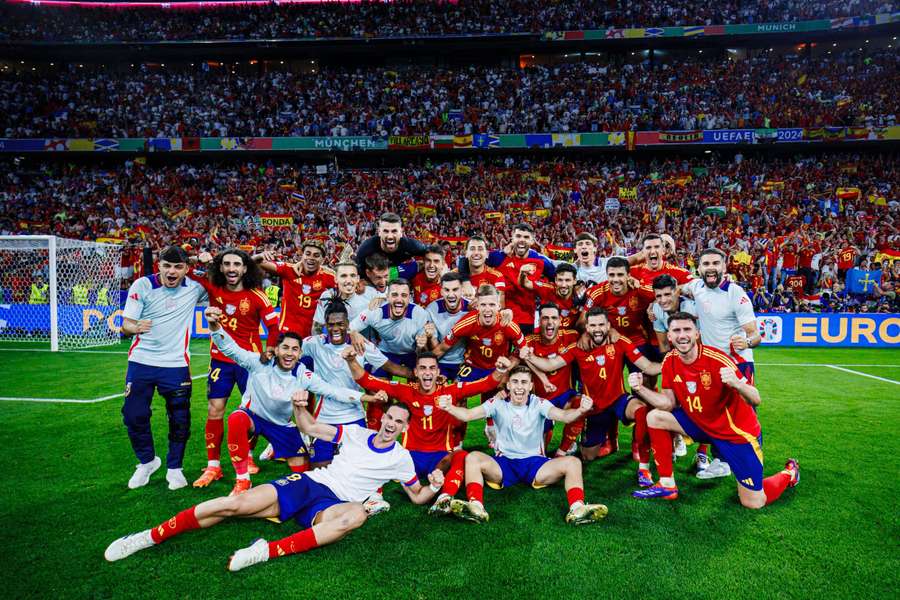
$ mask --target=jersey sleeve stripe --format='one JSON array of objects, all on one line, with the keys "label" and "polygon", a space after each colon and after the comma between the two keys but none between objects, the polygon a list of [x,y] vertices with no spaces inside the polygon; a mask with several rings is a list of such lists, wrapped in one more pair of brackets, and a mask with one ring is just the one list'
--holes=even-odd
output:
[{"label": "jersey sleeve stripe", "polygon": [[331,443],[335,444],[340,443],[343,433],[343,426],[341,425],[337,425],[336,427],[336,431],[335,435],[331,441]]},{"label": "jersey sleeve stripe", "polygon": [[414,485],[418,482],[418,478],[415,474],[409,481],[402,483],[406,487],[410,487]]}]

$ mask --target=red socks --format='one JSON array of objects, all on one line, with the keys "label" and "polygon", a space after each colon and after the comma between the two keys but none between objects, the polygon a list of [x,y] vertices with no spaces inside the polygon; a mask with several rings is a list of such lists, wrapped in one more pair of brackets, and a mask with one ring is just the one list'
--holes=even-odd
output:
[{"label": "red socks", "polygon": [[647,419],[648,407],[642,405],[637,408],[635,412],[633,434],[637,442],[640,463],[649,463],[650,459],[650,447],[649,443]]},{"label": "red socks", "polygon": [[228,420],[228,447],[232,463],[238,475],[246,475],[248,471],[249,441],[249,434],[252,424],[250,417],[244,411],[238,410],[229,415]]},{"label": "red socks", "polygon": [[769,505],[776,501],[789,485],[792,479],[791,474],[786,471],[782,471],[764,479],[762,483],[766,498],[766,505]]},{"label": "red socks", "polygon": [[564,426],[562,434],[562,438],[558,449],[563,452],[568,452],[576,442],[584,428],[584,418],[581,418]]},{"label": "red socks", "polygon": [[465,451],[458,451],[453,454],[449,468],[445,476],[442,492],[454,496],[457,494],[464,480],[464,467],[465,459],[468,453]]},{"label": "red socks", "polygon": [[648,427],[648,431],[658,472],[659,477],[673,477],[672,433],[666,430]]},{"label": "red socks", "polygon": [[298,465],[289,465],[290,470],[295,473],[301,473],[305,472],[309,470],[309,463],[306,463]]},{"label": "red socks", "polygon": [[316,548],[318,544],[312,528],[308,528],[282,539],[269,543],[269,559],[273,558],[300,553]]},{"label": "red socks", "polygon": [[478,483],[467,483],[466,489],[467,497],[469,501],[477,501],[483,503],[483,485]]},{"label": "red socks", "polygon": [[585,497],[583,487],[574,487],[567,490],[567,499],[570,507],[577,502],[584,502]]},{"label": "red socks", "polygon": [[205,436],[208,461],[216,461],[220,460],[221,452],[221,447],[224,431],[224,423],[223,419],[207,419],[205,430]]},{"label": "red socks", "polygon": [[156,545],[168,539],[184,532],[200,528],[199,522],[195,516],[195,507],[192,507],[179,513],[151,530],[151,537]]}]

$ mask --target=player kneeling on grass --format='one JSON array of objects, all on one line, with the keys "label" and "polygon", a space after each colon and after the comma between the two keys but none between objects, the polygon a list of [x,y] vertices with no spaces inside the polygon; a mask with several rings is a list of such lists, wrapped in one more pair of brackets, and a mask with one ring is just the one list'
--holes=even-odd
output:
[{"label": "player kneeling on grass", "polygon": [[263,363],[259,354],[240,348],[231,336],[221,327],[222,309],[210,306],[205,312],[213,341],[221,352],[247,370],[249,375],[240,407],[228,417],[228,449],[238,478],[230,495],[238,495],[251,488],[249,469],[249,439],[255,435],[262,435],[273,445],[275,458],[285,458],[292,471],[301,472],[308,470],[308,451],[296,427],[290,423],[292,414],[291,395],[295,390],[308,389],[318,394],[341,398],[343,402],[366,400],[387,400],[387,395],[365,396],[361,391],[337,387],[327,383],[299,363],[301,341],[298,333],[282,332],[275,347],[273,361],[263,354]]},{"label": "player kneeling on grass", "polygon": [[337,541],[365,523],[367,515],[362,502],[387,482],[393,480],[404,482],[404,490],[413,502],[420,505],[431,501],[443,483],[443,475],[439,470],[429,474],[429,485],[423,486],[416,477],[411,455],[395,441],[408,428],[411,412],[404,404],[389,404],[382,417],[380,429],[376,432],[354,425],[334,426],[316,422],[307,410],[308,393],[298,389],[292,395],[294,416],[299,430],[306,435],[342,444],[341,451],[328,467],[304,473],[293,473],[237,496],[221,497],[204,502],[181,512],[153,528],[115,540],[105,551],[107,561],[119,560],[190,530],[211,527],[230,517],[277,519],[282,522],[294,518],[304,529],[290,536],[270,543],[260,539],[231,556],[227,569],[234,571],[277,557],[304,552]]},{"label": "player kneeling on grass", "polygon": [[581,462],[577,457],[569,456],[550,459],[544,455],[544,419],[568,423],[583,416],[594,407],[590,397],[582,396],[578,408],[561,409],[531,393],[533,388],[532,373],[528,367],[521,365],[510,370],[507,386],[508,401],[498,395],[480,406],[470,409],[454,406],[450,396],[440,396],[439,407],[461,421],[470,421],[493,416],[497,432],[495,447],[497,453],[495,458],[478,451],[468,453],[465,463],[465,478],[468,501],[454,500],[450,502],[450,512],[455,516],[476,522],[486,522],[489,516],[483,505],[483,482],[497,489],[523,483],[539,488],[564,480],[569,506],[566,522],[577,525],[599,521],[607,515],[607,506],[600,504],[585,504]]},{"label": "player kneeling on grass", "polygon": [[660,479],[657,485],[633,492],[633,497],[675,499],[679,494],[673,477],[672,454],[672,432],[686,434],[700,443],[711,442],[722,459],[728,462],[737,480],[738,497],[744,507],[758,509],[775,501],[787,487],[796,486],[799,481],[799,465],[795,459],[789,459],[781,472],[763,479],[763,456],[761,448],[761,429],[755,410],[761,400],[758,390],[746,380],[730,357],[720,350],[701,344],[696,316],[685,312],[676,312],[669,317],[668,340],[674,350],[665,357],[662,366],[662,393],[645,387],[639,374],[628,376],[632,391],[655,408],[647,414],[648,431]]}]

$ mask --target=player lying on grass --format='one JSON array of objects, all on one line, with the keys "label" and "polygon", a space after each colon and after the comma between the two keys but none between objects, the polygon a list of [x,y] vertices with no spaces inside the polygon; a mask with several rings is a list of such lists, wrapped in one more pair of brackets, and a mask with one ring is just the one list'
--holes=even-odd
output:
[{"label": "player lying on grass", "polygon": [[494,390],[503,383],[510,365],[509,358],[498,357],[493,375],[473,381],[439,385],[440,369],[436,355],[429,352],[418,353],[414,372],[416,384],[408,384],[376,378],[366,373],[356,359],[356,353],[352,347],[346,347],[342,353],[356,382],[366,390],[388,395],[401,401],[411,408],[412,416],[408,430],[404,433],[403,444],[411,453],[417,476],[423,478],[436,469],[449,474],[439,497],[430,512],[448,512],[451,498],[457,493],[462,483],[466,451],[461,449],[453,450],[463,441],[456,438],[454,431],[458,421],[445,411],[437,409],[437,397],[448,396],[455,404],[464,403],[467,398]]},{"label": "player lying on grass", "polygon": [[544,421],[548,418],[568,424],[593,409],[593,400],[583,395],[578,408],[561,409],[532,394],[533,384],[532,373],[528,367],[521,365],[511,369],[507,385],[508,401],[499,395],[477,407],[471,409],[455,406],[452,397],[447,395],[439,397],[439,407],[461,421],[470,421],[493,416],[497,433],[495,458],[478,451],[469,452],[465,462],[465,478],[468,501],[455,499],[450,502],[450,511],[453,515],[475,522],[486,522],[489,516],[483,505],[483,486],[485,481],[496,489],[523,483],[539,489],[564,479],[569,507],[566,522],[577,525],[599,521],[607,515],[607,506],[600,504],[585,504],[581,460],[572,456],[549,458],[544,455]]},{"label": "player lying on grass", "polygon": [[443,473],[435,471],[429,475],[429,485],[422,485],[416,476],[411,455],[396,440],[407,428],[411,414],[407,406],[399,403],[389,404],[383,415],[379,431],[375,432],[355,425],[335,426],[315,422],[307,409],[308,393],[299,389],[292,394],[294,416],[299,430],[306,435],[342,444],[341,452],[328,467],[304,473],[295,473],[252,489],[242,495],[216,498],[182,511],[156,527],[115,540],[105,551],[107,561],[119,560],[190,530],[211,527],[230,517],[277,519],[282,522],[294,518],[303,528],[300,532],[270,543],[258,538],[251,546],[238,550],[230,558],[227,569],[234,571],[277,557],[304,552],[337,541],[365,523],[367,514],[361,503],[377,489],[392,480],[401,481],[408,496],[415,504],[425,504],[433,498],[443,483]]},{"label": "player lying on grass", "polygon": [[754,409],[761,401],[759,391],[745,379],[732,359],[722,351],[700,343],[696,316],[685,312],[679,312],[669,316],[668,341],[674,350],[667,355],[662,366],[662,393],[645,387],[639,374],[631,374],[628,379],[633,392],[655,408],[648,413],[647,422],[654,456],[660,479],[658,484],[632,493],[636,498],[660,498],[675,500],[679,494],[673,477],[671,432],[685,434],[697,441],[712,443],[719,455],[728,462],[737,480],[738,497],[744,507],[758,509],[775,501],[787,487],[796,486],[799,481],[799,465],[795,459],[788,459],[784,470],[763,480],[763,456],[761,448],[761,428]]},{"label": "player lying on grass", "polygon": [[290,423],[292,414],[291,394],[298,389],[309,390],[324,396],[339,397],[345,402],[365,400],[372,401],[386,401],[387,395],[366,396],[359,390],[338,387],[327,383],[299,363],[301,341],[298,333],[286,332],[279,335],[272,361],[264,354],[262,361],[259,354],[241,348],[220,324],[224,314],[219,307],[208,307],[205,312],[208,321],[212,340],[223,354],[248,371],[249,376],[240,407],[228,417],[228,449],[238,478],[230,495],[238,495],[251,488],[248,457],[250,452],[249,439],[255,435],[262,435],[273,445],[275,458],[284,458],[293,471],[302,472],[308,469],[308,451],[296,427]]}]

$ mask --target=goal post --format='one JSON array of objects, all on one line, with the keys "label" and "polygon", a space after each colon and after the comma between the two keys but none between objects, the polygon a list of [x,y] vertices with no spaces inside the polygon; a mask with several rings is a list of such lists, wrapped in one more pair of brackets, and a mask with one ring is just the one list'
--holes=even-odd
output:
[{"label": "goal post", "polygon": [[0,343],[25,342],[54,351],[69,350],[116,344],[120,339],[121,315],[122,246],[43,235],[0,236]]}]

